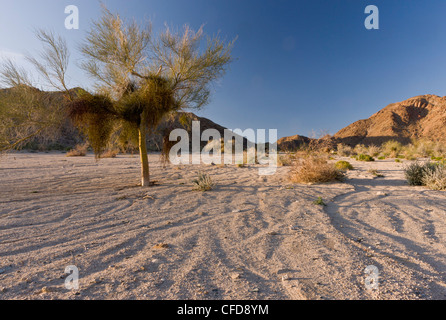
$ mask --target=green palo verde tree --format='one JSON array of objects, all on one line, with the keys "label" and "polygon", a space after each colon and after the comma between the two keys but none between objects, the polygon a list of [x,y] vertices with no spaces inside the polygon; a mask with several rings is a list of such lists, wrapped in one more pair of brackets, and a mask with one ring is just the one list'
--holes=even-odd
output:
[{"label": "green palo verde tree", "polygon": [[85,132],[97,157],[103,152],[114,134],[118,134],[122,139],[130,139],[137,142],[141,158],[142,186],[150,186],[150,180],[146,141],[148,132],[153,131],[165,117],[181,110],[201,108],[209,102],[212,83],[224,75],[226,69],[231,60],[233,41],[226,43],[217,36],[205,39],[202,27],[196,32],[186,26],[182,31],[172,31],[168,27],[157,36],[153,37],[150,25],[142,26],[133,21],[128,22],[104,8],[101,18],[93,23],[80,49],[85,59],[81,66],[96,82],[96,94],[85,93],[74,99],[69,108],[69,116]]}]

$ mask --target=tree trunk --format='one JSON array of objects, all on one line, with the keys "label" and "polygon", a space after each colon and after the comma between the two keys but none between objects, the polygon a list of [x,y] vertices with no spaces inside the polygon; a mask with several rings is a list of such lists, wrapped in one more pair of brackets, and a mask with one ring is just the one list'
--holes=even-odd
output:
[{"label": "tree trunk", "polygon": [[146,120],[147,116],[144,112],[141,117],[141,122],[139,130],[139,147],[141,166],[141,184],[144,188],[144,186],[149,186],[150,182],[149,166],[147,150],[146,141],[147,126],[146,128],[147,121]]}]

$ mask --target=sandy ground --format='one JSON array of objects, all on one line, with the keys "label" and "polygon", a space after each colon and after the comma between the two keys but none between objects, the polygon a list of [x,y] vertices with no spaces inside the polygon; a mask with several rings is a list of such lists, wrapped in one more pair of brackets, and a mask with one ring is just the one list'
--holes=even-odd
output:
[{"label": "sandy ground", "polygon": [[[68,158],[59,153],[19,153],[0,160],[0,299],[372,299],[446,299],[446,193],[405,185],[402,168],[404,164],[389,160],[361,163],[348,159],[357,169],[350,172],[347,182],[312,186],[291,184],[286,178],[289,167],[280,167],[274,176],[258,177],[258,166],[240,168],[233,166],[173,166],[163,169],[156,155],[150,155],[152,179],[158,180],[158,185],[144,189],[139,186],[139,157],[123,155],[95,162],[93,155],[79,158]],[[217,184],[214,190],[204,193],[192,190],[192,180],[200,169],[208,173]],[[67,290],[64,285],[67,265],[76,265],[80,277],[78,290]],[[364,272],[368,266],[376,266],[378,273],[377,289],[367,289],[366,283],[370,276]],[[371,168],[380,170],[385,176],[377,178],[366,171]],[[327,206],[312,204],[317,197],[322,197]]]}]

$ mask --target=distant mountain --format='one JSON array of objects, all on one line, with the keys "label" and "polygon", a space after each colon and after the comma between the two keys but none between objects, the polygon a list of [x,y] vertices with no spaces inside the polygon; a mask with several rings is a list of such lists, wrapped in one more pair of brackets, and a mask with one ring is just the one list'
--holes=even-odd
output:
[{"label": "distant mountain", "polygon": [[333,136],[336,141],[350,145],[363,144],[368,145],[372,144],[379,145],[388,140],[396,140],[404,143],[408,143],[413,139],[417,139],[421,138],[434,141],[446,141],[446,97],[441,97],[434,95],[422,95],[400,102],[391,104],[376,113],[369,118],[364,120],[360,120],[342,129]]},{"label": "distant mountain", "polygon": [[278,140],[278,147],[280,151],[293,150],[310,143],[314,144],[320,143],[325,146],[329,145],[333,147],[340,143],[346,144],[352,146],[359,144],[370,145],[380,145],[385,142],[391,140],[395,140],[405,144],[410,143],[412,139],[424,139],[432,141],[446,141],[446,97],[442,97],[434,95],[420,95],[401,102],[390,104],[367,119],[357,121],[342,129],[329,139],[325,138],[324,141],[313,139],[298,135],[289,137],[282,138]]},{"label": "distant mountain", "polygon": [[308,145],[311,141],[316,140],[303,136],[299,135],[295,135],[293,136],[280,138],[277,142],[277,146],[279,151],[293,151]]}]

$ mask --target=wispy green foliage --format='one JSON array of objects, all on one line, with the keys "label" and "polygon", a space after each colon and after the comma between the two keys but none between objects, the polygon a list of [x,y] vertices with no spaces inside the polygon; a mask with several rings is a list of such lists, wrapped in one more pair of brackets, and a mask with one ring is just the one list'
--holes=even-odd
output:
[{"label": "wispy green foliage", "polygon": [[360,161],[364,161],[368,162],[375,161],[373,157],[369,155],[365,154],[360,154],[356,156],[356,160]]},{"label": "wispy green foliage", "polygon": [[31,73],[16,64],[13,60],[7,59],[0,63],[0,86],[8,87],[2,93],[0,100],[0,152],[19,148],[32,138],[41,137],[49,140],[53,138],[66,121],[66,114],[64,108],[66,102],[76,94],[76,90],[69,90],[66,81],[66,75],[70,53],[64,40],[50,32],[38,30],[35,35],[41,42],[43,48],[38,57],[27,56],[28,61],[35,67],[35,71],[43,78],[47,87],[63,91],[63,94],[50,93],[34,88],[34,83],[31,77]]}]

